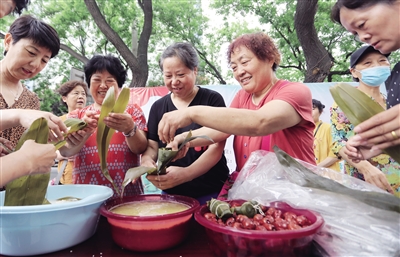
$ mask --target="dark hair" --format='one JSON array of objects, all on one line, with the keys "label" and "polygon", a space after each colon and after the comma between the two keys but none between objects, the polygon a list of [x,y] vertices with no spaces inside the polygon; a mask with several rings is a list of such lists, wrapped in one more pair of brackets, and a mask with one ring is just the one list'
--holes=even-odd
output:
[{"label": "dark hair", "polygon": [[378,4],[387,4],[391,5],[393,3],[397,1],[395,0],[378,0],[380,1],[374,0],[338,0],[334,5],[331,10],[331,19],[335,22],[341,24],[340,16],[340,12],[341,8],[345,7],[348,9],[352,9],[365,8]]},{"label": "dark hair", "polygon": [[183,42],[179,42],[171,45],[166,48],[162,54],[159,61],[159,65],[162,71],[163,69],[163,64],[164,60],[168,58],[175,57],[179,58],[185,65],[188,68],[193,71],[194,69],[198,67],[199,63],[199,59],[196,51],[193,46],[189,43]]},{"label": "dark hair", "polygon": [[[62,96],[67,96],[75,87],[80,86],[84,89],[86,95],[88,95],[88,88],[85,82],[77,80],[74,80],[66,82],[60,86],[57,90],[58,93]],[[64,105],[68,107],[68,105],[63,101],[61,101]]]},{"label": "dark hair", "polygon": [[231,55],[239,46],[244,46],[254,53],[259,60],[266,61],[275,61],[272,67],[273,71],[276,71],[279,65],[281,60],[281,56],[275,44],[271,38],[266,34],[262,32],[255,33],[245,34],[237,38],[230,44],[228,48],[227,55],[228,63],[232,62],[231,61]]},{"label": "dark hair", "polygon": [[[20,40],[25,38],[32,40],[36,44],[42,47],[49,49],[52,53],[51,58],[55,57],[58,53],[60,48],[60,40],[58,34],[54,28],[42,21],[41,21],[30,15],[23,15],[18,18],[14,21],[10,27],[9,32],[12,37],[13,44],[15,44]],[[3,54],[6,55],[7,51]]]},{"label": "dark hair", "polygon": [[127,72],[118,58],[110,54],[106,55],[95,55],[85,64],[84,69],[85,76],[86,82],[90,89],[90,83],[91,77],[94,73],[98,72],[107,71],[116,78],[119,88],[123,88],[122,87],[126,80]]},{"label": "dark hair", "polygon": [[312,100],[313,108],[318,108],[320,114],[321,112],[322,114],[324,107],[325,109],[325,105],[323,105],[319,100],[313,99]]},{"label": "dark hair", "polygon": [[23,9],[27,9],[27,5],[30,4],[30,0],[14,0],[16,5],[15,10],[14,8],[13,13],[19,14],[19,15],[21,14]]}]

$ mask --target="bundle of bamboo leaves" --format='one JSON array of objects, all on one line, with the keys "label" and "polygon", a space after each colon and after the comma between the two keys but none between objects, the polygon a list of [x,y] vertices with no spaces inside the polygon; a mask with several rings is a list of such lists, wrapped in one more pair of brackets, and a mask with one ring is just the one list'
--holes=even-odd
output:
[{"label": "bundle of bamboo leaves", "polygon": [[106,96],[102,104],[100,115],[98,122],[97,135],[97,143],[100,160],[101,169],[103,174],[107,179],[113,186],[115,191],[120,195],[120,190],[115,183],[111,177],[108,170],[107,165],[107,156],[110,142],[115,130],[110,128],[106,126],[104,122],[104,118],[108,116],[111,112],[116,113],[123,113],[128,105],[130,94],[129,88],[123,88],[120,93],[116,101],[115,96],[115,91],[113,87],[108,89]]},{"label": "bundle of bamboo leaves", "polygon": [[[329,89],[335,101],[340,108],[344,113],[351,123],[355,126],[359,124],[384,110],[378,103],[374,101],[367,95],[356,88],[348,84],[344,83],[339,83]],[[391,156],[395,160],[400,163],[400,146],[394,146],[383,150],[383,152]]]},{"label": "bundle of bamboo leaves", "polygon": [[[39,205],[49,203],[45,198],[50,177],[50,173],[43,174],[36,174],[23,176],[12,181],[7,184],[6,187],[4,206],[14,206],[35,205]],[[46,118],[39,118],[33,122],[29,129],[24,132],[17,144],[15,151],[18,151],[26,140],[33,140],[37,143],[44,144],[48,143],[49,130]],[[69,129],[64,138],[69,134],[77,131],[86,127],[86,123],[78,119],[68,119],[63,122]],[[57,150],[66,144],[66,139],[58,141],[54,144]],[[35,149],[32,149],[33,152]]]}]

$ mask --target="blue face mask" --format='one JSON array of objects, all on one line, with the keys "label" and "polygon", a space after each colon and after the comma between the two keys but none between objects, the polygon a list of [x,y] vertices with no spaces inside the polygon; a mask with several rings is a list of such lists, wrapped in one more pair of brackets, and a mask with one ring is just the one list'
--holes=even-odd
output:
[{"label": "blue face mask", "polygon": [[385,82],[390,75],[390,67],[388,66],[379,66],[375,67],[369,68],[359,71],[361,73],[362,77],[360,80],[365,84],[374,87],[378,87],[384,82]]}]

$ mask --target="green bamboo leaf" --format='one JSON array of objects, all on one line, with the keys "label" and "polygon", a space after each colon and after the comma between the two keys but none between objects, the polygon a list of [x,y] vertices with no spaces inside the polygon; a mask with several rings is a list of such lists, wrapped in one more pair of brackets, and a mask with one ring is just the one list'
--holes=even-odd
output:
[{"label": "green bamboo leaf", "polygon": [[[359,124],[384,110],[378,103],[374,101],[367,95],[356,88],[348,84],[344,83],[339,83],[329,89],[334,100],[349,120],[355,127]],[[400,146],[394,146],[383,150],[383,152],[391,157],[398,162],[400,162]]]},{"label": "green bamboo leaf", "polygon": [[97,136],[97,142],[100,159],[101,167],[103,174],[110,182],[113,186],[118,195],[120,191],[111,177],[108,170],[107,165],[107,157],[109,145],[112,137],[116,130],[110,128],[106,126],[104,122],[104,118],[108,116],[111,112],[118,113],[123,113],[125,110],[129,101],[130,93],[129,88],[123,88],[120,93],[117,100],[115,100],[115,95],[114,88],[110,88],[107,93],[102,105],[99,119],[98,123]]},{"label": "green bamboo leaf", "polygon": [[157,170],[157,168],[153,167],[153,168],[141,166],[137,167],[135,167],[128,170],[125,174],[124,180],[122,184],[121,197],[122,198],[124,192],[124,188],[129,184],[133,182],[142,175],[147,173],[150,174]]},{"label": "green bamboo leaf", "polygon": [[335,181],[318,175],[309,170],[285,152],[275,145],[273,149],[280,163],[287,174],[289,181],[303,187],[315,188],[347,196],[375,207],[386,210],[393,211],[400,213],[400,199],[391,194],[376,192],[355,190],[347,187]]},{"label": "green bamboo leaf", "polygon": [[68,134],[84,129],[87,125],[88,124],[84,121],[76,118],[69,118],[65,120],[64,123],[68,129]]},{"label": "green bamboo leaf", "polygon": [[103,121],[105,117],[107,117],[114,107],[115,103],[115,94],[113,87],[108,89],[108,90],[102,104],[100,115],[98,122],[97,135],[97,143],[100,160],[101,169],[103,174],[107,179],[113,186],[117,193],[118,190],[112,178],[111,177],[107,168],[107,156],[108,150],[107,137],[111,129],[105,125]]},{"label": "green bamboo leaf", "polygon": [[211,213],[215,214],[218,218],[222,218],[225,219],[233,216],[233,213],[231,208],[230,207],[229,203],[212,198],[211,200],[207,202],[207,205]]},{"label": "green bamboo leaf", "polygon": [[[35,205],[39,205],[43,203],[46,195],[48,185],[50,178],[50,172],[45,174],[41,174],[29,175],[21,177],[12,181],[6,185],[6,190],[5,197],[4,206],[12,206]],[[33,122],[29,129],[24,132],[19,141],[16,148],[16,151],[20,149],[23,143],[27,140],[33,140],[37,143],[46,144],[48,141],[48,136],[49,130],[46,118],[39,118]]]},{"label": "green bamboo leaf", "polygon": [[210,140],[211,142],[215,142],[207,136],[202,136],[192,137],[191,131],[189,131],[188,135],[179,147],[177,151],[174,151],[170,148],[158,148],[158,167],[156,168],[143,167],[143,166],[132,168],[127,171],[125,175],[124,180],[122,184],[122,192],[121,197],[122,197],[124,189],[127,185],[138,178],[145,173],[150,174],[165,174],[167,165],[172,161],[185,144],[197,138],[202,138]]}]

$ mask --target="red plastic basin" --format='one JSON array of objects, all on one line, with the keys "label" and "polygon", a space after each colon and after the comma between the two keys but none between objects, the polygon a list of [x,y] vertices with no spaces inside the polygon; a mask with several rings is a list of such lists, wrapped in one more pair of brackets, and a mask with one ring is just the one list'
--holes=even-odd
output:
[{"label": "red plastic basin", "polygon": [[[247,230],[234,228],[217,224],[206,219],[203,215],[210,211],[206,205],[201,206],[194,214],[195,220],[200,224],[205,227],[210,247],[215,256],[221,257],[236,256],[245,257],[250,256],[254,257],[259,256],[277,257],[304,256],[309,256],[312,242],[314,235],[321,229],[324,222],[322,216],[315,212],[303,209],[296,209],[283,202],[273,202],[267,207],[274,207],[284,212],[290,211],[297,215],[303,215],[313,224],[304,228],[293,230],[269,231]],[[241,204],[245,200],[226,201],[232,203],[237,203]]]},{"label": "red plastic basin", "polygon": [[[146,252],[164,250],[172,247],[183,241],[186,237],[189,231],[190,221],[194,211],[199,207],[199,202],[195,199],[186,196],[170,195],[160,195],[141,195],[122,198],[124,199],[109,199],[100,209],[100,213],[106,217],[111,227],[112,237],[116,244],[126,249],[142,252]],[[159,200],[178,202],[191,206],[186,210],[176,213],[163,215],[140,217],[142,216],[129,216],[112,213],[109,210],[116,205],[138,201],[161,201]]]}]

